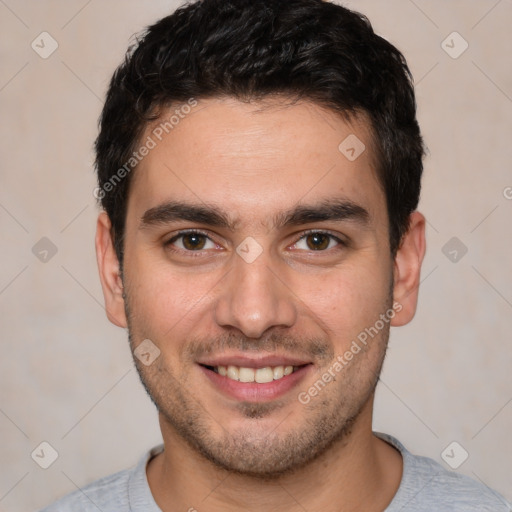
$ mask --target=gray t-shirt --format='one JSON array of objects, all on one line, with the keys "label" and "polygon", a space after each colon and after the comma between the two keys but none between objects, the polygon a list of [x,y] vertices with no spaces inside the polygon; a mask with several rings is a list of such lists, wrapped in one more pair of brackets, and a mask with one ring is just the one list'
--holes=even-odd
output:
[{"label": "gray t-shirt", "polygon": [[[389,435],[375,432],[375,434],[399,450],[403,458],[403,473],[399,489],[385,512],[512,512],[512,506],[500,495],[486,486],[463,475],[445,469],[432,459],[411,454],[398,440]],[[149,460],[164,449],[162,444],[146,452],[135,467],[100,479],[62,498],[40,512],[122,512],[161,512],[151,493],[146,476],[146,467]]]}]

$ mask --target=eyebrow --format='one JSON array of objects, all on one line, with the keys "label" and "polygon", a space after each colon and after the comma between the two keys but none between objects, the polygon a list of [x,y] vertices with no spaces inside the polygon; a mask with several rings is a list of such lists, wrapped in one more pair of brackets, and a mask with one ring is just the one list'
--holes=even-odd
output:
[{"label": "eyebrow", "polygon": [[[341,199],[327,199],[315,204],[300,204],[287,211],[279,212],[272,218],[272,224],[274,228],[293,226],[324,221],[350,221],[365,227],[370,223],[370,215],[367,209],[349,200]],[[234,231],[239,224],[239,220],[233,219],[216,205],[198,204],[172,200],[161,204],[146,211],[142,216],[140,224],[140,229],[161,225],[183,220],[208,225],[213,227],[224,228]]]}]

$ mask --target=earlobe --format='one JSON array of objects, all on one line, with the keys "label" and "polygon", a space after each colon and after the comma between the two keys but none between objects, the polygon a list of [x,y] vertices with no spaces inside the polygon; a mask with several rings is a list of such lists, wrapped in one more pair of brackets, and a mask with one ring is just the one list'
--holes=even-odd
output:
[{"label": "earlobe", "polygon": [[123,290],[123,285],[120,273],[120,267],[113,243],[111,232],[111,222],[106,212],[101,212],[98,218],[95,243],[96,247],[96,254],[101,284],[105,302],[105,309],[109,320],[116,325],[120,327],[127,327],[124,303]]},{"label": "earlobe", "polygon": [[394,326],[404,325],[411,321],[416,311],[420,278],[421,268],[426,248],[425,233],[425,217],[420,213],[416,211],[411,214],[409,228],[407,232],[404,236],[395,258],[394,267],[394,289],[393,296],[394,302],[400,305],[395,309],[397,313],[390,324]]}]

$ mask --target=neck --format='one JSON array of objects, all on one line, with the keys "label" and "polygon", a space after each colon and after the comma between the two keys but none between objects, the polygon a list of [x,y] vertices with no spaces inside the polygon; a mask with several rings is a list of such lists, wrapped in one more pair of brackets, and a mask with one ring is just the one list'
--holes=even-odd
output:
[{"label": "neck", "polygon": [[347,512],[359,510],[381,512],[390,503],[399,486],[402,473],[402,459],[398,451],[372,434],[371,428],[373,399],[369,401],[348,434],[329,448],[324,454],[303,468],[270,481],[237,474],[218,468],[190,447],[160,415],[160,421],[164,442],[165,450],[149,462],[147,469],[148,482],[156,502],[164,512],[185,511],[233,512],[243,510],[254,512],[265,512],[270,509],[278,512],[313,511],[332,512],[342,510]]}]

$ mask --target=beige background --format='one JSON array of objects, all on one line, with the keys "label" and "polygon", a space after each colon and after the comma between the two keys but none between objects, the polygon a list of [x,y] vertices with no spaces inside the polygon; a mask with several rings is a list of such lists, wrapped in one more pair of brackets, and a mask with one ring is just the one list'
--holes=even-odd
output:
[{"label": "beige background", "polygon": [[[0,219],[2,264],[0,270],[1,351],[0,372],[0,511],[32,511],[99,477],[133,465],[146,449],[160,442],[156,411],[140,385],[128,349],[126,333],[108,323],[104,313],[93,248],[96,208],[92,192],[95,186],[91,152],[102,100],[111,73],[123,55],[132,34],[174,9],[178,2],[122,0],[38,1],[0,0],[1,41],[0,46],[1,158]],[[369,15],[376,30],[404,51],[416,79],[420,122],[431,154],[426,161],[421,209],[429,218],[428,243],[418,314],[411,325],[392,331],[391,344],[377,396],[375,429],[396,435],[410,450],[432,457],[447,467],[440,454],[454,440],[470,454],[458,470],[482,481],[512,499],[512,384],[510,374],[512,363],[512,199],[512,171],[511,116],[512,110],[511,41],[512,1],[357,0],[344,3]],[[60,455],[53,465],[44,471],[29,456],[42,441],[48,441]],[[60,46],[48,59],[43,59],[30,48],[33,40],[43,31],[49,32]],[[455,30],[470,44],[457,60],[447,55],[440,43]],[[469,249],[456,264],[443,255],[442,248],[455,235]],[[33,246],[45,236],[57,247],[57,253],[44,264],[32,253]],[[461,40],[448,40],[455,50],[460,49]]]}]

